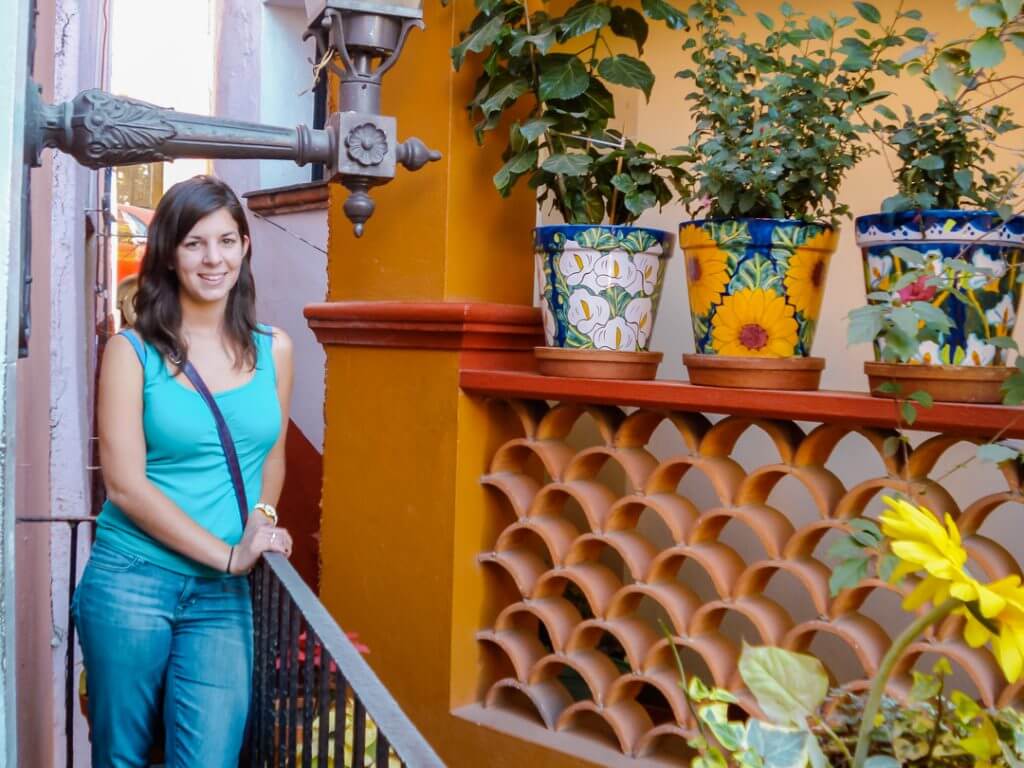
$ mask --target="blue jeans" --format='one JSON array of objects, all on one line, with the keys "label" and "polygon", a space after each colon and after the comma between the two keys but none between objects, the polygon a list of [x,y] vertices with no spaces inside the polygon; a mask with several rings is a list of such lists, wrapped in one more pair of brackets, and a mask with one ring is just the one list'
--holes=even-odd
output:
[{"label": "blue jeans", "polygon": [[134,768],[146,766],[162,708],[165,730],[165,757],[167,768],[237,768],[251,696],[253,652],[252,615],[249,586],[246,577],[202,578],[177,574],[100,543],[95,546],[74,597],[73,611],[86,666],[93,768]]}]

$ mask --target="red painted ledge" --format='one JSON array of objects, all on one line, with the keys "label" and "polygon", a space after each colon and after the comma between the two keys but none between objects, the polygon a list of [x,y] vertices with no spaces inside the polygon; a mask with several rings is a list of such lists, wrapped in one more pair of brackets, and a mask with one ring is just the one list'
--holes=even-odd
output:
[{"label": "red painted ledge", "polygon": [[465,302],[354,301],[311,304],[303,312],[319,342],[326,345],[462,351],[461,366],[520,370],[533,368],[532,348],[544,343],[539,310],[529,306]]},{"label": "red painted ledge", "polygon": [[[774,419],[786,419],[892,428],[900,427],[895,401],[859,393],[831,391],[798,392],[775,390],[747,390],[697,386],[679,381],[614,381],[548,377],[533,373],[464,367],[460,374],[460,385],[467,393],[494,397],[551,400],[702,412]],[[1024,438],[1024,407],[943,403],[935,403],[932,408],[920,408],[913,429],[983,437],[990,437],[1002,431],[1002,437]]]},{"label": "red painted ledge", "polygon": [[327,181],[318,181],[309,183],[250,191],[243,195],[250,210],[262,216],[269,216],[315,210],[327,210],[329,203],[329,190]]}]

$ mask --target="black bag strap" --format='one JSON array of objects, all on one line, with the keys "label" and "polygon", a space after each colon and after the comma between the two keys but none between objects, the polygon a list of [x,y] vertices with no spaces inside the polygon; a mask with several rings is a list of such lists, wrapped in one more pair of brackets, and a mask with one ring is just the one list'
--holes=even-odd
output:
[{"label": "black bag strap", "polygon": [[198,372],[190,362],[186,361],[183,367],[182,371],[205,401],[211,412],[215,421],[222,448],[224,453],[235,494],[243,530],[246,526],[248,518],[248,506],[241,472],[234,443],[228,426],[212,394]]}]

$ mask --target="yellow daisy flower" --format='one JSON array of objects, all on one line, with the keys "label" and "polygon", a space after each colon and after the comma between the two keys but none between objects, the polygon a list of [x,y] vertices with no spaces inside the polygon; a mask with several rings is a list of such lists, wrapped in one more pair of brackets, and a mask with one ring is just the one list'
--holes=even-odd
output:
[{"label": "yellow daisy flower", "polygon": [[795,320],[793,307],[787,304],[781,295],[762,289],[745,289],[726,297],[716,313],[712,322],[712,347],[718,354],[730,356],[782,357],[792,356],[797,342],[797,324]]},{"label": "yellow daisy flower", "polygon": [[1000,667],[1010,683],[1016,682],[1024,669],[1024,590],[1019,576],[1013,575],[987,585],[980,585],[988,594],[989,600],[984,603],[978,599],[976,610],[966,604],[955,612],[965,618],[964,638],[971,647],[980,647],[991,641],[993,652]]},{"label": "yellow daisy flower", "polygon": [[703,228],[696,225],[689,225],[681,229],[679,243],[684,255],[687,282],[691,311],[697,315],[704,315],[718,302],[729,280],[727,265],[728,255]]},{"label": "yellow daisy flower", "polygon": [[838,234],[837,230],[825,230],[819,234],[810,238],[802,245],[797,248],[790,259],[784,283],[789,300],[807,319],[816,319],[820,311],[829,259],[837,246]]}]

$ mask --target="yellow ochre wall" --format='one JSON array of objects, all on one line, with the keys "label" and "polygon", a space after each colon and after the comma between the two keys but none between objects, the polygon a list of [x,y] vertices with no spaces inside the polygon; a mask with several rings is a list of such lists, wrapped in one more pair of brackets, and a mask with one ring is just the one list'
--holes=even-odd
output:
[{"label": "yellow ochre wall", "polygon": [[[321,598],[346,630],[356,631],[371,649],[368,661],[448,765],[541,768],[593,764],[477,726],[449,712],[474,702],[481,659],[473,633],[493,615],[484,600],[483,574],[474,556],[493,544],[491,501],[477,482],[494,447],[510,435],[514,427],[458,391],[458,353],[449,351],[375,349],[327,346]],[[329,217],[329,300],[479,301],[529,304],[532,296],[531,230],[537,214],[526,185],[505,201],[492,189],[491,177],[501,164],[499,142],[478,149],[464,109],[475,75],[451,73],[448,50],[474,13],[470,0],[453,0],[446,9],[436,0],[425,0],[426,32],[413,31],[401,59],[384,80],[383,112],[398,116],[399,138],[415,135],[443,153],[443,159],[413,174],[400,169],[396,181],[372,192],[378,208],[359,241],[341,211],[346,191],[334,186]],[[660,78],[649,105],[630,96],[619,105],[622,124],[662,150],[683,143],[689,130],[681,82],[672,77],[684,64],[679,35],[653,23],[645,57]],[[846,351],[844,315],[863,299],[859,259],[848,225],[831,272],[815,353],[828,358],[824,387],[864,389],[861,365],[868,348]],[[681,258],[672,258],[653,346],[666,353],[661,378],[683,378],[679,353],[692,350]],[[853,172],[843,191],[857,214],[875,211],[891,187],[881,158],[873,158]],[[927,15],[926,26],[944,36],[963,30],[969,22],[955,11],[955,0],[917,2]],[[641,223],[674,230],[686,213],[678,205],[645,216]],[[817,2],[792,2],[798,8],[821,13],[851,6]],[[745,2],[747,12],[775,9],[775,2]],[[895,0],[878,0],[883,13],[897,6]],[[1024,116],[1024,90],[1012,103]],[[907,90],[909,100],[920,105],[922,94]]]}]

